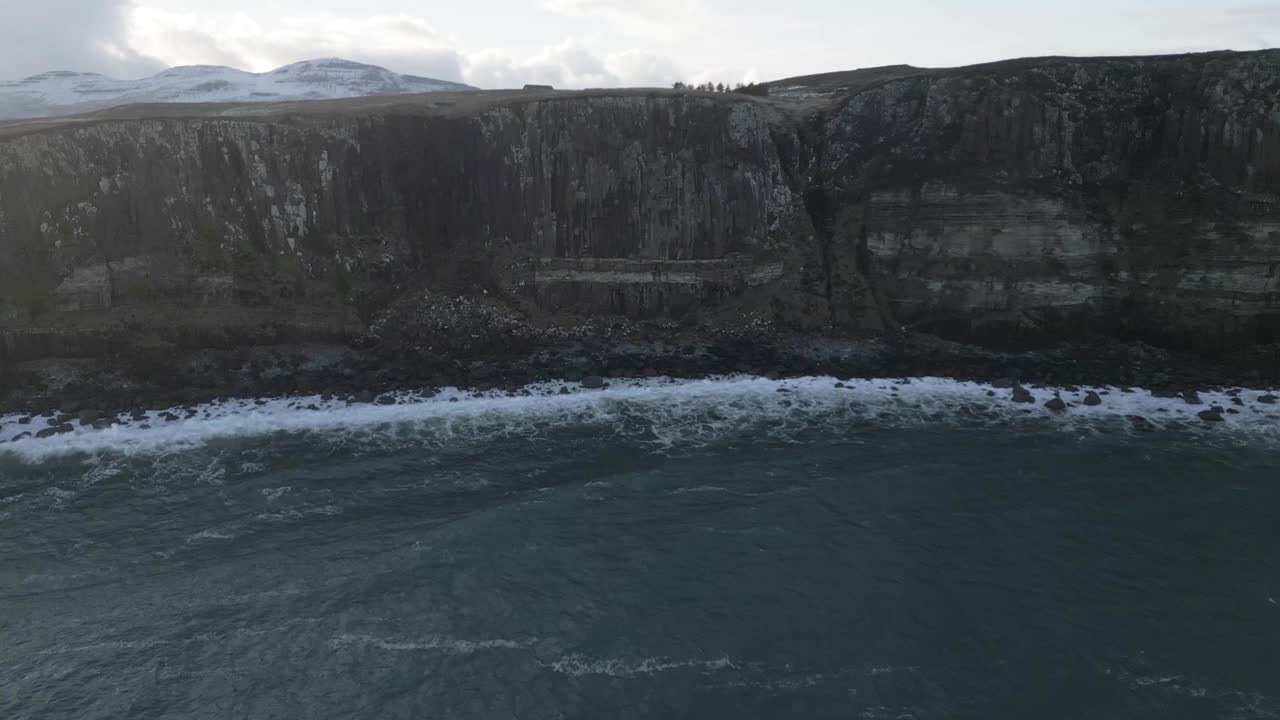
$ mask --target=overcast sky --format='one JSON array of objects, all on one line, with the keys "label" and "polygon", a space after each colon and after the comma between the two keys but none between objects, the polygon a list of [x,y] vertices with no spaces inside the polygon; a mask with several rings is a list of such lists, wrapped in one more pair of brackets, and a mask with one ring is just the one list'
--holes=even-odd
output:
[{"label": "overcast sky", "polygon": [[394,70],[494,88],[541,82],[564,87],[670,84],[673,80],[738,82],[889,64],[952,66],[1021,56],[1173,53],[1219,49],[1252,50],[1280,46],[1280,0],[643,0],[138,0],[0,0],[0,79],[16,79],[53,69],[99,72],[121,78],[139,77],[176,64],[221,64],[259,72],[300,60],[335,56],[387,66]]}]

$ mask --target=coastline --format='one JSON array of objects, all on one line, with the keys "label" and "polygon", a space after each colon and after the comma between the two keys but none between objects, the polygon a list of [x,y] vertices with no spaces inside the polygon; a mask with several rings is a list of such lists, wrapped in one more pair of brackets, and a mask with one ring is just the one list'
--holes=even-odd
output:
[{"label": "coastline", "polygon": [[[907,385],[916,379],[978,385],[993,404],[1015,403],[1039,413],[1059,413],[1095,403],[1106,405],[1105,395],[1136,392],[1186,405],[1192,419],[1214,424],[1247,410],[1269,416],[1280,381],[1275,366],[1223,363],[1176,355],[1148,346],[1127,344],[1072,344],[1050,349],[998,351],[917,335],[847,338],[775,335],[756,340],[696,338],[691,334],[545,347],[499,357],[455,359],[443,364],[391,364],[370,350],[318,346],[257,348],[247,363],[218,362],[205,351],[186,358],[185,371],[141,377],[120,372],[128,361],[31,363],[12,374],[0,412],[0,443],[130,427],[149,427],[208,417],[211,408],[235,406],[250,410],[264,406],[323,413],[355,406],[402,406],[448,395],[457,399],[578,393],[648,382],[681,383],[746,377],[777,383],[821,379],[835,387],[871,381]],[[166,356],[166,367],[184,366]]]}]

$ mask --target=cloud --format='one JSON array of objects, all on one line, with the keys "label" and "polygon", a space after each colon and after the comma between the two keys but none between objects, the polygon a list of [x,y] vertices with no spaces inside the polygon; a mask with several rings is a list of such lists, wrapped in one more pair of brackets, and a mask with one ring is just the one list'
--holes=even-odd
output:
[{"label": "cloud", "polygon": [[450,39],[421,19],[403,15],[368,16],[355,18],[326,15],[285,19],[266,27],[243,13],[212,17],[175,13],[153,8],[139,8],[132,13],[129,36],[131,44],[143,52],[175,64],[223,64],[260,72],[301,60],[333,56],[385,66],[400,72],[454,81],[462,80],[462,60],[460,54],[449,47]]},{"label": "cloud", "polygon": [[538,83],[570,88],[632,86],[666,86],[682,77],[680,70],[671,59],[635,50],[631,50],[600,57],[570,40],[525,59],[513,58],[499,51],[487,51],[467,57],[464,75],[469,83],[488,88],[519,87],[526,83]]},{"label": "cloud", "polygon": [[220,64],[261,72],[300,60],[331,56],[380,65],[399,72],[464,82],[484,88],[511,88],[534,82],[568,88],[632,85],[668,85],[682,76],[677,65],[668,58],[634,49],[601,56],[570,39],[524,56],[514,56],[498,49],[465,53],[456,49],[456,40],[421,18],[405,15],[354,17],[327,15],[282,19],[267,27],[244,13],[208,16],[143,7],[134,9],[129,26],[129,42],[137,51],[173,64]]},{"label": "cloud", "polygon": [[613,86],[621,84],[620,79],[608,70],[603,61],[585,49],[570,42],[551,47],[531,57],[523,59],[513,58],[498,50],[480,52],[468,58],[466,77],[471,84],[488,88],[502,88],[519,87],[526,83],[550,84],[559,87],[590,87]]},{"label": "cloud", "polygon": [[568,17],[601,19],[609,23],[616,32],[627,36],[645,38],[658,38],[669,41],[679,36],[700,33],[713,25],[702,0],[542,0],[541,7],[554,13]]},{"label": "cloud", "polygon": [[4,3],[3,20],[0,24],[0,79],[18,79],[51,70],[66,70],[103,73],[119,77],[139,77],[163,69],[163,63],[138,51],[128,42],[127,19],[132,7],[131,0],[24,0],[20,2]]}]

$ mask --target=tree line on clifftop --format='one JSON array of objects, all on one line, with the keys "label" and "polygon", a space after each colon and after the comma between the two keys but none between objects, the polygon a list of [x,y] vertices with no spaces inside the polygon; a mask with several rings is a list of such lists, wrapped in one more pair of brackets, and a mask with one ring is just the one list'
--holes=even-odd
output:
[{"label": "tree line on clifftop", "polygon": [[689,90],[709,92],[733,92],[764,97],[769,95],[769,89],[767,85],[754,83],[747,84],[741,83],[731,86],[721,83],[715,83],[707,82],[699,84],[690,84],[680,81],[675,81],[672,87],[677,90]]}]

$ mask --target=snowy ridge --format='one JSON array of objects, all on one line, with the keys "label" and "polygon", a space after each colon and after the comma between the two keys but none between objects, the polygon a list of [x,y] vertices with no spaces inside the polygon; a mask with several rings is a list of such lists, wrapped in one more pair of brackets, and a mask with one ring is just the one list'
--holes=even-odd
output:
[{"label": "snowy ridge", "polygon": [[224,66],[189,66],[172,68],[149,78],[123,81],[96,74],[59,71],[45,73],[17,81],[0,81],[0,119],[35,118],[92,111],[125,104],[142,103],[264,102],[347,98],[475,89],[463,84],[395,73],[384,68],[333,58],[294,63],[265,73],[252,73]]}]

